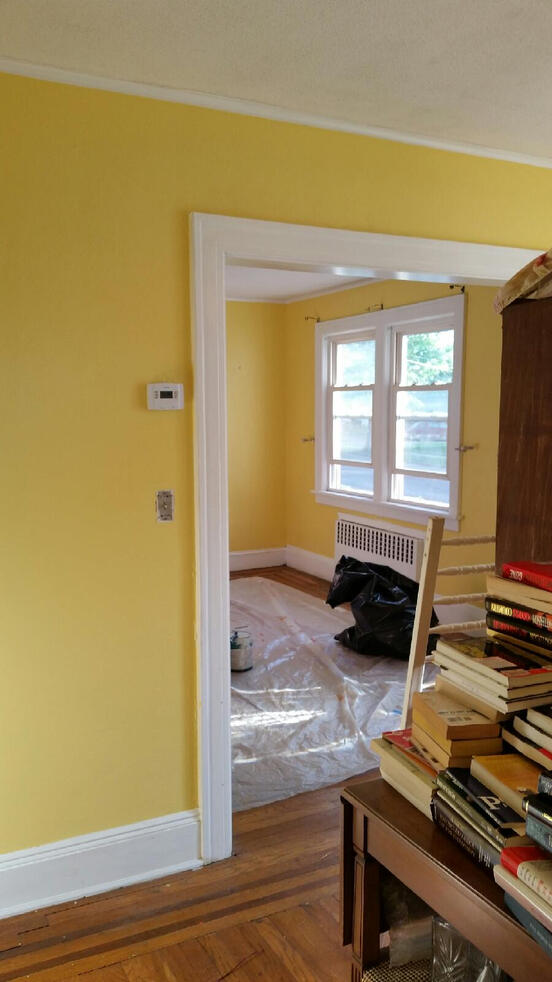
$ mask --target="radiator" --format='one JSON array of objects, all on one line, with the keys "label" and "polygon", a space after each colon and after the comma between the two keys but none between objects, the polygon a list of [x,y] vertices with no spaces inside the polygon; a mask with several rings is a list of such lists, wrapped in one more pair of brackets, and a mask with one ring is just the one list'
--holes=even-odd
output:
[{"label": "radiator", "polygon": [[424,537],[408,531],[398,532],[354,519],[339,518],[336,523],[335,558],[345,555],[365,561],[386,565],[418,582],[419,582],[424,543]]}]

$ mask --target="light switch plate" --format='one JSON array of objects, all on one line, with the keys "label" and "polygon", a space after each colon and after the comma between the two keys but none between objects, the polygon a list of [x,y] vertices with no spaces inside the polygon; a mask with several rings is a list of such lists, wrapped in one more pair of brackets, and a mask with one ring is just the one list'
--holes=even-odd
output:
[{"label": "light switch plate", "polygon": [[174,519],[174,490],[158,490],[156,493],[156,504],[157,522],[172,522]]}]

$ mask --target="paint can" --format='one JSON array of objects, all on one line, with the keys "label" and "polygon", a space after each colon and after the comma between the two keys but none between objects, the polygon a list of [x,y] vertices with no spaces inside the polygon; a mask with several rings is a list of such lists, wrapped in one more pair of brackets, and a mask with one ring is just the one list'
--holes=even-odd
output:
[{"label": "paint can", "polygon": [[253,667],[253,643],[251,635],[249,631],[243,628],[237,628],[232,633],[230,639],[231,671],[241,672],[249,670]]}]

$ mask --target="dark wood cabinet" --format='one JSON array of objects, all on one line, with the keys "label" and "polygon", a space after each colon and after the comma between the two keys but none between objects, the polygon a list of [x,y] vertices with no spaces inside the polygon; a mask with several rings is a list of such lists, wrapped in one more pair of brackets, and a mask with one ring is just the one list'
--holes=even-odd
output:
[{"label": "dark wood cabinet", "polygon": [[518,301],[504,310],[498,462],[498,481],[496,555],[497,570],[504,561],[527,560],[552,561],[552,299],[533,301]]}]

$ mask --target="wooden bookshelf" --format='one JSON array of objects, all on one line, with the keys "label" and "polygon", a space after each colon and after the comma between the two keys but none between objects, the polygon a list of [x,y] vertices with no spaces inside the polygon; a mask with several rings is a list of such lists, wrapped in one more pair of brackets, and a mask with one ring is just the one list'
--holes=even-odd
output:
[{"label": "wooden bookshelf", "polygon": [[352,944],[351,982],[361,982],[363,972],[380,958],[380,873],[382,866],[393,874],[518,982],[532,982],[551,977],[552,963],[545,953],[505,909],[502,890],[495,884],[491,874],[479,866],[436,826],[380,779],[345,788],[342,794],[341,913],[343,945]]}]

